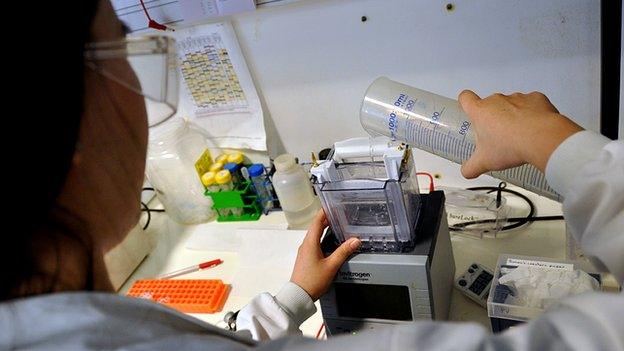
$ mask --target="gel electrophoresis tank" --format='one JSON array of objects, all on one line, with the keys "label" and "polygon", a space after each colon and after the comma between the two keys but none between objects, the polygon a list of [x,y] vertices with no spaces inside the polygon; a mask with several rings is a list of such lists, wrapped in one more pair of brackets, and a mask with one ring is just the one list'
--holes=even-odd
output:
[{"label": "gel electrophoresis tank", "polygon": [[313,183],[329,221],[332,229],[339,241],[343,242],[352,237],[358,237],[362,242],[361,251],[400,252],[413,246],[415,236],[414,229],[419,214],[419,193],[415,169],[410,150],[405,144],[391,142],[388,138],[380,137],[374,139],[366,138],[351,139],[336,143],[330,158],[311,168]]}]

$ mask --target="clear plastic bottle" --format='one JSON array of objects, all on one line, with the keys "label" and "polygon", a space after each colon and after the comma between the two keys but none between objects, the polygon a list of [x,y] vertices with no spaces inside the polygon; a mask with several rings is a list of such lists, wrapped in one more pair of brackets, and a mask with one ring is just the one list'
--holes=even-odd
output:
[{"label": "clear plastic bottle", "polygon": [[320,202],[313,192],[312,187],[307,174],[300,165],[296,164],[294,156],[287,154],[283,154],[274,160],[276,171],[273,177],[273,185],[290,228],[293,229],[305,229],[318,211],[320,207]]},{"label": "clear plastic bottle", "polygon": [[265,172],[264,165],[260,164],[252,164],[248,169],[249,177],[253,184],[257,195],[258,195],[258,201],[262,207],[265,212],[273,208],[273,202],[271,201],[270,186],[270,182]]},{"label": "clear plastic bottle", "polygon": [[206,137],[199,127],[184,119],[173,119],[151,130],[148,149],[146,173],[150,183],[155,189],[156,195],[165,208],[167,214],[174,220],[180,223],[187,224],[202,223],[214,219],[215,214],[212,208],[212,199],[204,195],[205,190],[195,168],[195,163],[209,146]]},{"label": "clear plastic bottle", "polygon": [[[412,146],[429,152],[460,164],[469,158],[475,149],[475,140],[470,121],[457,101],[393,81],[384,77],[375,80],[367,90],[360,110],[360,121],[364,129],[373,136],[384,135],[396,140],[404,141]],[[495,177],[558,201],[563,199],[547,184],[544,174],[530,164],[502,171],[489,173]]]},{"label": "clear plastic bottle", "polygon": [[[223,170],[218,172],[215,176],[215,181],[220,187],[220,191],[230,191],[234,190],[234,185],[232,181],[232,177],[231,173],[227,170]],[[221,210],[222,214],[226,216],[230,213],[236,216],[241,216],[243,212],[242,208],[231,207],[233,208],[226,208]]]}]

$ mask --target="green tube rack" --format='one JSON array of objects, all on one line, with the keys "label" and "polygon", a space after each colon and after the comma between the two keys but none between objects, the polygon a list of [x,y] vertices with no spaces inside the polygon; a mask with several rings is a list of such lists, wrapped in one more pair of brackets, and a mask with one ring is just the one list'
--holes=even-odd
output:
[{"label": "green tube rack", "polygon": [[[206,190],[205,195],[211,197],[213,201],[213,207],[218,213],[217,222],[248,221],[253,221],[258,220],[262,213],[262,208],[257,200],[257,196],[250,181],[242,181],[236,185],[235,189],[231,191],[210,192]],[[227,208],[243,208],[243,213],[239,216],[232,214],[224,215],[222,210]]]}]

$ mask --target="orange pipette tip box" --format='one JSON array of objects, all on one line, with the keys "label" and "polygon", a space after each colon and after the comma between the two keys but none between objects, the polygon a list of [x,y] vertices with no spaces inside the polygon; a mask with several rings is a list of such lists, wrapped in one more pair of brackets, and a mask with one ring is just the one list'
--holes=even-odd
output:
[{"label": "orange pipette tip box", "polygon": [[136,281],[130,289],[126,296],[148,299],[157,302],[186,313],[212,313],[221,311],[229,293],[230,286],[225,284],[220,280],[190,279],[151,279]]}]

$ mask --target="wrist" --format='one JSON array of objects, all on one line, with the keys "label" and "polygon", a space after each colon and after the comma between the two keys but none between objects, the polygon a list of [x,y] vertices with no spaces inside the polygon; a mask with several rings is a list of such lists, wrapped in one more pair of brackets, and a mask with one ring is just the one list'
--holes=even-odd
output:
[{"label": "wrist", "polygon": [[600,152],[611,140],[599,134],[589,131],[583,131],[574,134],[561,143],[552,154],[548,161],[545,174],[549,184],[554,190],[565,198],[567,197],[578,172],[594,159]]},{"label": "wrist", "polygon": [[544,172],[549,159],[552,154],[559,145],[570,136],[584,129],[563,115],[556,113],[551,114],[539,116],[537,121],[525,121],[524,127],[530,126],[523,135],[523,140],[519,140],[520,152],[523,158],[527,163],[531,164],[543,172]]}]

